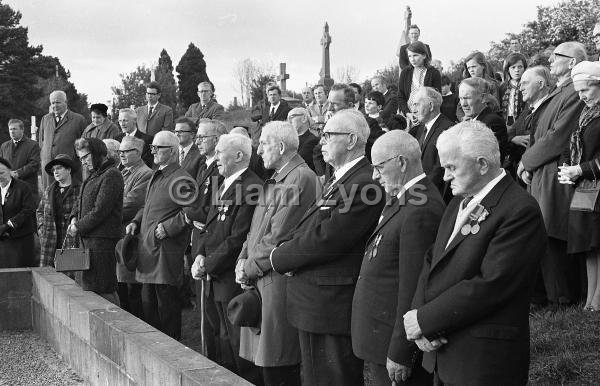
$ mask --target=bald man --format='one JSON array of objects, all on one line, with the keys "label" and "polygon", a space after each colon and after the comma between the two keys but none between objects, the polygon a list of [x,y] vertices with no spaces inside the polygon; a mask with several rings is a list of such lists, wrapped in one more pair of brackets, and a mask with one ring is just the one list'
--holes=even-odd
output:
[{"label": "bald man", "polygon": [[417,140],[404,131],[394,130],[378,138],[372,147],[373,178],[384,187],[389,201],[383,211],[378,224],[368,241],[354,294],[352,310],[352,344],[355,355],[364,360],[365,379],[374,379],[377,385],[389,385],[391,381],[406,385],[430,385],[433,377],[421,367],[421,354],[415,343],[407,340],[403,325],[403,315],[411,309],[411,304],[426,252],[433,244],[445,206],[438,190],[425,174],[422,167],[420,146]]},{"label": "bald man", "polygon": [[[134,234],[139,232],[139,256],[135,279],[142,284],[142,301],[144,321],[178,341],[181,337],[181,307],[178,289],[181,285],[183,278],[183,256],[190,239],[191,227],[186,223],[183,208],[189,198],[186,194],[187,190],[183,188],[186,182],[194,182],[193,178],[179,166],[179,141],[176,135],[169,131],[160,131],[154,136],[151,149],[156,167],[148,185],[144,207],[140,209],[126,229],[127,233]],[[181,185],[182,189],[173,189]]]},{"label": "bald man", "polygon": [[[83,116],[68,109],[66,92],[60,90],[55,90],[49,95],[51,112],[47,114],[42,118],[39,129],[38,139],[41,149],[40,155],[41,159],[41,165],[45,165],[58,154],[67,154],[73,159],[77,160],[74,148],[74,143],[76,139],[80,138],[87,124]],[[46,173],[42,173],[42,189],[44,189],[52,183],[51,176]],[[76,178],[81,179],[81,167],[74,175]]]}]

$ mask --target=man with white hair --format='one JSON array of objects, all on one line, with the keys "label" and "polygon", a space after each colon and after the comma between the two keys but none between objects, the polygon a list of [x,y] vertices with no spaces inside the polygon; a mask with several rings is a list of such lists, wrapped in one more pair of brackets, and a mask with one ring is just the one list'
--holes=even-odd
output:
[{"label": "man with white hair", "polygon": [[354,294],[352,310],[352,344],[355,355],[365,361],[364,368],[365,380],[372,379],[376,385],[387,385],[392,381],[408,385],[431,385],[431,377],[421,366],[421,355],[416,345],[406,339],[403,323],[403,315],[411,309],[411,304],[426,251],[433,245],[445,206],[438,190],[426,176],[421,165],[421,152],[417,140],[403,130],[395,130],[385,134],[376,140],[372,154],[374,167],[373,178],[382,184],[387,194],[389,203],[382,212],[379,223],[369,239],[362,262],[361,270]]},{"label": "man with white hair", "polygon": [[432,87],[423,87],[414,95],[413,102],[412,111],[419,124],[410,131],[418,141],[421,151],[421,159],[423,169],[429,179],[438,189],[441,194],[444,194],[443,168],[441,168],[436,143],[439,136],[443,131],[454,125],[454,123],[440,112],[440,109],[443,99],[440,93]]},{"label": "man with white hair", "polygon": [[449,204],[441,221],[434,246],[427,252],[413,301],[413,309],[404,315],[404,325],[407,338],[415,341],[424,354],[423,367],[434,375],[434,385],[526,385],[528,378],[529,356],[529,297],[537,264],[546,247],[546,236],[540,211],[536,201],[511,179],[501,167],[498,144],[492,131],[480,122],[467,120],[441,133],[437,145],[442,166],[445,170],[444,180],[448,181],[455,197]]},{"label": "man with white hair", "polygon": [[121,142],[125,136],[131,136],[140,139],[144,142],[144,148],[141,157],[144,162],[149,168],[153,168],[153,162],[154,158],[150,150],[150,146],[152,142],[152,137],[137,129],[137,114],[135,110],[130,108],[124,108],[119,110],[118,118],[118,122],[122,132],[114,138],[118,141]]},{"label": "man with white hair", "polygon": [[382,93],[385,99],[385,103],[382,109],[379,114],[384,121],[389,119],[398,112],[399,102],[398,97],[395,91],[388,89],[387,84],[385,80],[382,76],[376,76],[371,79],[372,90]]},{"label": "man with white hair", "polygon": [[557,178],[558,166],[562,164],[561,159],[564,150],[568,148],[571,133],[579,128],[579,116],[584,106],[574,88],[570,73],[574,66],[587,58],[585,47],[579,42],[566,42],[557,46],[550,58],[550,72],[557,80],[556,88],[537,106],[531,128],[534,133],[517,169],[517,174],[529,187],[530,193],[538,202],[542,211],[548,237],[548,250],[541,260],[541,269],[548,302],[554,308],[567,305],[575,301],[579,289],[574,285],[570,288],[567,277],[576,274],[576,261],[567,256],[567,239],[569,208],[573,190],[572,186],[559,183]]},{"label": "man with white hair", "polygon": [[[125,226],[131,222],[137,213],[144,205],[148,184],[152,175],[152,171],[141,159],[145,145],[144,141],[134,136],[125,136],[119,145],[120,169],[124,182],[122,224]],[[121,308],[138,317],[143,319],[143,313],[141,293],[142,285],[135,278],[135,273],[128,270],[125,265],[117,262],[116,271],[117,269],[118,292]]]},{"label": "man with white hair", "polygon": [[[45,115],[42,119],[39,127],[38,140],[41,149],[40,153],[41,161],[41,165],[45,165],[53,159],[59,154],[67,154],[73,159],[77,159],[74,148],[74,144],[76,139],[80,138],[87,124],[83,116],[68,109],[66,92],[59,90],[55,90],[49,95],[51,112]],[[42,173],[42,191],[52,183],[50,174]],[[76,178],[81,179],[81,168],[75,173]]]},{"label": "man with white hair", "polygon": [[[594,28],[592,32],[592,38],[595,43],[596,49],[596,50],[600,52],[600,21],[594,25]],[[599,55],[598,60],[600,60],[600,56]]]},{"label": "man with white hair", "polygon": [[296,130],[299,142],[297,151],[307,164],[311,170],[315,171],[315,167],[313,157],[313,150],[320,140],[310,132],[310,116],[308,110],[304,108],[298,107],[291,110],[288,114],[287,120],[293,127]]},{"label": "man with white hair", "polygon": [[267,183],[260,202],[254,213],[248,237],[241,251],[236,269],[236,281],[241,284],[255,286],[261,295],[262,303],[262,316],[259,334],[253,329],[243,327],[241,331],[241,356],[261,367],[265,385],[300,385],[300,351],[297,330],[289,324],[285,305],[287,276],[276,273],[270,268],[269,253],[298,222],[320,192],[320,185],[316,175],[297,152],[299,141],[294,127],[286,122],[270,122],[263,127],[258,152],[262,157],[266,167],[275,170],[275,175]]},{"label": "man with white hair", "polygon": [[157,167],[153,173],[148,186],[144,205],[126,228],[126,233],[135,234],[139,229],[138,257],[136,273],[136,280],[142,284],[142,301],[144,321],[177,340],[181,339],[181,306],[178,289],[183,281],[183,256],[190,239],[190,228],[184,217],[183,210],[185,197],[180,197],[185,191],[183,184],[192,180],[191,176],[178,165],[178,137],[170,131],[160,131],[154,136],[151,149]]},{"label": "man with white hair", "polygon": [[192,275],[196,281],[208,276],[208,291],[212,292],[220,322],[220,335],[222,351],[221,364],[242,376],[252,377],[252,365],[239,356],[240,346],[240,327],[232,325],[227,315],[227,308],[231,299],[241,293],[241,287],[235,283],[235,270],[236,262],[248,233],[255,208],[258,203],[258,193],[262,190],[263,182],[249,167],[252,148],[250,138],[237,134],[225,134],[220,137],[215,150],[217,168],[224,179],[217,193],[217,200],[210,206],[205,225],[205,232],[198,241],[197,255],[191,269]]},{"label": "man with white hair", "polygon": [[344,109],[333,115],[326,124],[321,139],[323,159],[334,167],[333,177],[324,185],[324,193],[308,210],[282,244],[271,252],[270,259],[272,270],[280,274],[291,273],[287,285],[287,304],[288,320],[299,332],[304,384],[313,385],[327,383],[337,385],[362,385],[362,362],[351,352],[350,325],[352,298],[359,271],[366,242],[376,225],[385,201],[381,186],[372,180],[372,168],[365,156],[365,148],[369,134],[369,128],[363,114],[353,109]]}]

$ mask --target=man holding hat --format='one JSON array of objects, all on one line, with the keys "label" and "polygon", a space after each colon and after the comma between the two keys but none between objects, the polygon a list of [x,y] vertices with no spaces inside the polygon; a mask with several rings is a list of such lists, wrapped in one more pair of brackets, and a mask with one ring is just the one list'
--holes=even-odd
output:
[{"label": "man holding hat", "polygon": [[176,135],[169,131],[160,131],[154,136],[151,149],[157,167],[150,180],[145,198],[145,204],[126,228],[126,233],[133,234],[139,232],[139,256],[136,273],[136,280],[142,283],[142,302],[145,321],[176,340],[181,339],[181,307],[178,290],[183,278],[183,255],[189,242],[190,228],[184,220],[183,205],[175,195],[178,182],[191,180],[193,178],[178,165],[178,150],[179,142]]},{"label": "man holding hat", "polygon": [[41,249],[40,258],[40,266],[53,266],[55,251],[65,246],[63,244],[69,223],[69,218],[72,210],[78,199],[81,184],[79,180],[72,178],[73,172],[77,169],[78,165],[69,155],[63,154],[59,154],[53,160],[46,164],[44,168],[45,172],[53,177],[54,181],[44,192],[41,202],[36,211],[36,216]]},{"label": "man holding hat", "polygon": [[91,137],[101,139],[114,139],[119,135],[121,131],[117,125],[107,118],[108,114],[108,107],[104,104],[98,103],[96,104],[92,104],[90,108],[92,121],[83,131],[82,137],[87,138]]},{"label": "man holding hat", "polygon": [[558,167],[561,163],[561,156],[568,147],[571,133],[578,128],[579,116],[584,106],[574,89],[570,70],[578,63],[587,59],[585,47],[579,42],[566,42],[557,46],[550,58],[550,73],[558,78],[556,87],[536,108],[532,127],[533,137],[518,166],[517,175],[529,186],[528,190],[539,203],[548,235],[548,248],[540,263],[547,299],[552,306],[567,305],[576,300],[575,295],[567,283],[567,276],[576,267],[575,260],[567,260],[567,242],[569,209],[573,186],[560,184],[557,178]]},{"label": "man holding hat", "polygon": [[29,185],[21,180],[12,177],[11,172],[12,168],[10,162],[3,158],[0,159],[0,268],[16,268],[32,266],[34,253],[34,235],[35,229],[33,219],[36,204]]}]

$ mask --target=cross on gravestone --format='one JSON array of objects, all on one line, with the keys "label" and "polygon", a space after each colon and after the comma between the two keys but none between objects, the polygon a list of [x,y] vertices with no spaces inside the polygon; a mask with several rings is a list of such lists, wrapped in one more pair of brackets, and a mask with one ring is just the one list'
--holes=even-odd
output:
[{"label": "cross on gravestone", "polygon": [[277,79],[280,83],[280,87],[282,92],[286,92],[286,80],[290,78],[289,74],[286,74],[286,63],[280,63],[280,75],[277,76]]}]

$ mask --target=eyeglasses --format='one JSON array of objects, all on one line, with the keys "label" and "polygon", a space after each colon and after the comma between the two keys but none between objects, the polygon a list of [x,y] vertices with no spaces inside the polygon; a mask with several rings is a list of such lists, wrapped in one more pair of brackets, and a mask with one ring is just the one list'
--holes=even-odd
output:
[{"label": "eyeglasses", "polygon": [[207,139],[212,137],[216,137],[216,135],[212,135],[204,136],[198,135],[197,137],[196,135],[196,140],[200,142],[207,140]]},{"label": "eyeglasses", "polygon": [[192,133],[192,131],[184,130],[175,130],[174,132],[175,134],[188,133]]},{"label": "eyeglasses", "polygon": [[294,118],[297,117],[302,117],[305,115],[303,114],[293,114],[289,116],[288,116],[287,120],[290,121]]},{"label": "eyeglasses", "polygon": [[156,152],[161,149],[171,148],[174,146],[158,145],[150,145],[150,148],[151,152]]},{"label": "eyeglasses", "polygon": [[92,153],[90,152],[86,153],[85,155],[78,157],[81,162],[82,162]]},{"label": "eyeglasses", "polygon": [[129,152],[131,152],[136,150],[138,149],[128,149],[126,150],[118,150],[118,154],[121,155],[123,155]]},{"label": "eyeglasses", "polygon": [[394,156],[379,163],[373,165],[374,170],[376,170],[380,175],[382,172],[383,166],[388,162],[396,158],[401,157],[400,153],[399,155]]},{"label": "eyeglasses", "polygon": [[158,93],[146,92],[146,95],[158,95]]},{"label": "eyeglasses", "polygon": [[573,57],[568,55],[554,52],[551,56],[558,57],[560,57],[572,59]]},{"label": "eyeglasses", "polygon": [[345,132],[323,132],[322,134],[322,138],[325,142],[329,142],[331,138],[332,135],[349,135],[353,133]]}]

